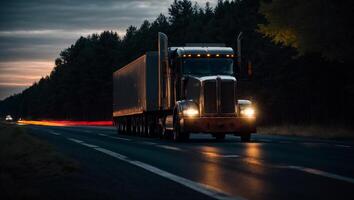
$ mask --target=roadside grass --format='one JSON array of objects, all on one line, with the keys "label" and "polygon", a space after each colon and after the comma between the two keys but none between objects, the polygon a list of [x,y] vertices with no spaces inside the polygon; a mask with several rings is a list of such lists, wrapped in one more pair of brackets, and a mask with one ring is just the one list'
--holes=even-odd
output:
[{"label": "roadside grass", "polygon": [[261,126],[257,128],[257,132],[263,134],[280,135],[291,136],[295,136],[310,137],[328,139],[347,139],[354,140],[354,130],[344,127],[335,127],[319,125],[280,125],[276,126]]},{"label": "roadside grass", "polygon": [[15,125],[0,123],[0,199],[34,199],[40,196],[41,191],[38,186],[57,177],[61,177],[71,173],[79,169],[79,164],[75,161],[71,160],[56,152],[53,147],[44,141],[38,139],[26,133],[26,129]]}]

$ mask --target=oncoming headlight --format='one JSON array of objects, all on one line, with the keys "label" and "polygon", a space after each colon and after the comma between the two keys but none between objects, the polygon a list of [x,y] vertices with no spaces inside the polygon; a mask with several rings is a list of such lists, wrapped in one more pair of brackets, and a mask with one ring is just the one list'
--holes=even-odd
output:
[{"label": "oncoming headlight", "polygon": [[183,115],[190,116],[196,116],[200,113],[199,112],[197,109],[193,108],[188,108],[185,110],[183,110]]},{"label": "oncoming headlight", "polygon": [[191,101],[186,102],[182,107],[182,112],[184,116],[190,117],[194,117],[199,115],[199,109],[197,104],[192,101]]},{"label": "oncoming headlight", "polygon": [[240,112],[241,116],[243,116],[251,118],[255,116],[255,111],[253,107],[247,107],[242,109],[241,107]]},{"label": "oncoming headlight", "polygon": [[252,104],[252,102],[248,100],[238,100],[238,106],[239,116],[244,117],[251,118],[255,118],[256,112],[255,108],[254,107]]}]

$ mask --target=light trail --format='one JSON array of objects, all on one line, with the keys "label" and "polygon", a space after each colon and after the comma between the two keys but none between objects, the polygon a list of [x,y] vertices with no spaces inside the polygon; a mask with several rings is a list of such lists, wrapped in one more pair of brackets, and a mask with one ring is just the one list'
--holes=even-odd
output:
[{"label": "light trail", "polygon": [[72,121],[64,120],[60,121],[52,120],[20,120],[16,123],[23,125],[33,125],[52,126],[112,126],[112,121]]}]

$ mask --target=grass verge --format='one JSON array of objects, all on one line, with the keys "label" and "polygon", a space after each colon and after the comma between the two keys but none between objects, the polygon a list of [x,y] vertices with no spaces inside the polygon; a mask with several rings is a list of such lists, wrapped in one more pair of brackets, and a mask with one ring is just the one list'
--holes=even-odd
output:
[{"label": "grass verge", "polygon": [[280,135],[295,136],[310,137],[328,139],[349,139],[354,140],[354,130],[348,128],[342,127],[335,127],[316,125],[279,125],[277,126],[261,126],[257,128],[257,132],[260,133],[265,134]]},{"label": "grass verge", "polygon": [[47,143],[32,136],[26,133],[26,129],[15,125],[0,123],[0,199],[34,199],[41,196],[40,185],[58,177],[64,176],[79,169],[77,162],[71,160],[56,152],[52,146]]}]

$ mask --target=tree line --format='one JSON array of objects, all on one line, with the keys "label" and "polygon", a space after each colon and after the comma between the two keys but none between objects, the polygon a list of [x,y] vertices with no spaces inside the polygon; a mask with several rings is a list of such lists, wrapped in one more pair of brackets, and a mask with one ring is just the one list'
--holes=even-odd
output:
[{"label": "tree line", "polygon": [[112,113],[112,73],[116,70],[148,51],[157,50],[157,32],[163,32],[168,35],[170,46],[182,46],[186,43],[223,43],[236,49],[236,37],[239,32],[243,32],[243,59],[252,63],[253,69],[253,81],[239,81],[239,98],[250,98],[257,104],[260,123],[275,124],[283,123],[302,124],[340,124],[351,125],[352,119],[354,95],[354,71],[351,67],[352,56],[350,43],[353,40],[349,14],[352,7],[351,1],[298,0],[294,1],[278,0],[269,1],[249,0],[218,1],[214,8],[208,4],[201,6],[188,0],[175,0],[169,7],[167,16],[161,14],[152,22],[145,20],[140,27],[130,26],[123,37],[112,31],[108,31],[79,38],[74,44],[62,51],[55,61],[55,67],[51,73],[20,93],[12,96],[0,102],[0,111],[2,115],[11,114],[16,117],[31,119],[99,120],[110,120]]}]

